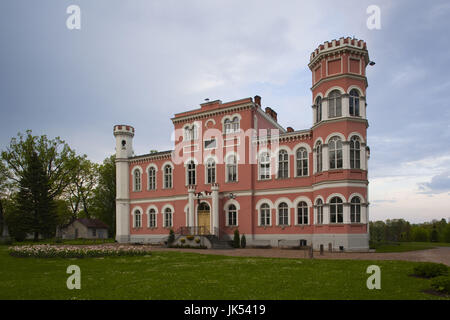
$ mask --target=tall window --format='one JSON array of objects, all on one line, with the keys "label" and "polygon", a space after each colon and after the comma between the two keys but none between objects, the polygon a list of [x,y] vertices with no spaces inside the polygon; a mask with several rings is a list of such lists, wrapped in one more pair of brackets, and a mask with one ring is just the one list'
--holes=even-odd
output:
[{"label": "tall window", "polygon": [[316,172],[322,172],[323,166],[322,146],[322,145],[320,141],[316,143]]},{"label": "tall window", "polygon": [[278,172],[278,178],[288,178],[289,174],[289,156],[287,151],[285,150],[281,150],[279,151]]},{"label": "tall window", "polygon": [[302,224],[307,225],[308,223],[308,207],[306,202],[302,201],[297,205],[297,224]]},{"label": "tall window", "polygon": [[358,137],[357,136],[353,136],[350,141],[350,168],[354,168],[359,169],[361,168],[360,159],[360,142]]},{"label": "tall window", "polygon": [[278,224],[283,226],[284,225],[288,225],[289,223],[289,210],[288,205],[284,202],[282,202],[278,207]]},{"label": "tall window", "polygon": [[260,178],[261,180],[265,180],[270,179],[270,156],[268,152],[262,152],[259,158]]},{"label": "tall window", "polygon": [[232,125],[230,119],[226,119],[224,122],[225,132],[226,134],[231,133],[232,129]]},{"label": "tall window", "polygon": [[270,224],[271,217],[270,206],[266,203],[265,203],[261,205],[260,210],[260,225],[263,226],[270,226],[271,222]]},{"label": "tall window", "polygon": [[172,210],[170,208],[166,208],[164,211],[164,227],[172,227]]},{"label": "tall window", "polygon": [[141,191],[141,172],[137,169],[135,169],[134,172],[134,191]]},{"label": "tall window", "polygon": [[187,126],[184,128],[184,132],[185,140],[189,141],[193,140],[197,140],[198,134],[197,126],[195,124],[191,126]]},{"label": "tall window", "polygon": [[343,167],[342,147],[342,143],[341,139],[337,137],[334,137],[329,140],[328,146],[329,150],[329,168],[332,169],[338,169]]},{"label": "tall window", "polygon": [[216,181],[216,165],[214,160],[213,159],[209,159],[207,162],[207,182],[208,184],[215,183]]},{"label": "tall window", "polygon": [[350,208],[350,218],[352,223],[360,223],[361,221],[361,202],[360,198],[355,196],[355,197],[352,198]]},{"label": "tall window", "polygon": [[228,207],[228,226],[236,226],[237,224],[237,210],[235,205],[234,204],[230,204]]},{"label": "tall window", "polygon": [[227,182],[236,182],[237,180],[237,171],[236,156],[232,155],[229,155],[226,162],[226,168]]},{"label": "tall window", "polygon": [[352,89],[350,92],[349,99],[349,114],[352,116],[359,116],[359,94],[357,90],[356,89]]},{"label": "tall window", "polygon": [[329,94],[328,101],[328,117],[331,118],[335,117],[339,117],[342,115],[342,111],[341,104],[342,104],[340,92],[338,90],[334,90]]},{"label": "tall window", "polygon": [[323,224],[323,203],[321,199],[319,199],[316,201],[317,215],[317,224]]},{"label": "tall window", "polygon": [[232,132],[238,132],[239,130],[239,119],[238,117],[234,117],[231,124],[232,124]]},{"label": "tall window", "polygon": [[151,190],[155,190],[156,188],[156,171],[154,167],[150,167],[148,171],[148,189]]},{"label": "tall window", "polygon": [[316,98],[316,122],[318,122],[322,120],[322,100],[320,96]]},{"label": "tall window", "polygon": [[187,165],[187,184],[190,185],[195,185],[196,183],[196,166],[193,160],[191,160]]},{"label": "tall window", "polygon": [[150,209],[149,212],[149,228],[155,228],[156,226],[156,213],[155,209]]},{"label": "tall window", "polygon": [[338,197],[333,197],[330,202],[330,222],[333,223],[343,223],[343,204],[342,200]]},{"label": "tall window", "polygon": [[164,188],[172,188],[172,168],[170,165],[166,165],[164,168]]},{"label": "tall window", "polygon": [[134,223],[134,227],[137,228],[141,228],[142,224],[142,216],[140,210],[135,210],[135,214],[134,216],[135,218]]},{"label": "tall window", "polygon": [[301,148],[297,149],[296,156],[296,168],[297,176],[307,176],[308,174],[308,154],[306,148]]}]

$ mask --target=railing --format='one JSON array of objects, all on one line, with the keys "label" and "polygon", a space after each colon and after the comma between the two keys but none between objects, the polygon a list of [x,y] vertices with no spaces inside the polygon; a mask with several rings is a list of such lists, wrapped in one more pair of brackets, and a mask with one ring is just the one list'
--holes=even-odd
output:
[{"label": "railing", "polygon": [[176,233],[179,234],[186,236],[187,235],[211,235],[210,228],[209,228],[205,226],[194,226],[190,227],[184,226],[186,227],[180,227]]}]

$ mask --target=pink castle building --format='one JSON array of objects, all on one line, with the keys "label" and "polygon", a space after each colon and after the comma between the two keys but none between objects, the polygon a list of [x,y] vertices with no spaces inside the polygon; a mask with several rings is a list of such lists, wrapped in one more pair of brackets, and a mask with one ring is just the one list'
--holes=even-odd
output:
[{"label": "pink castle building", "polygon": [[246,235],[247,245],[265,245],[278,246],[289,243],[308,244],[318,249],[322,246],[327,249],[368,251],[368,166],[369,150],[367,146],[366,89],[368,85],[365,70],[370,61],[365,41],[349,38],[341,38],[320,45],[310,56],[309,67],[312,73],[312,101],[313,127],[303,130],[284,129],[277,121],[277,113],[269,107],[264,107],[260,96],[223,103],[219,100],[202,103],[200,108],[176,114],[172,119],[175,132],[174,150],[140,155],[133,155],[132,142],[135,132],[133,127],[126,125],[113,126],[116,142],[117,188],[116,216],[117,232],[116,239],[120,242],[142,242],[147,243],[167,241],[170,228],[179,234],[208,235],[208,239],[231,239],[235,229]]}]

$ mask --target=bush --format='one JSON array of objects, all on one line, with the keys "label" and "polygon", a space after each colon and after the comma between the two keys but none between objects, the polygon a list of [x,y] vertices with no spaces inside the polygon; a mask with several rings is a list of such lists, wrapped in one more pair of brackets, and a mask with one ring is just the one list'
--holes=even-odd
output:
[{"label": "bush", "polygon": [[241,238],[240,244],[241,248],[245,248],[246,246],[246,238],[244,233]]},{"label": "bush", "polygon": [[175,234],[172,228],[171,230],[170,228],[168,240],[168,245],[170,246],[175,240]]},{"label": "bush", "polygon": [[191,241],[194,240],[194,236],[193,235],[189,235],[185,237],[187,238],[187,239]]},{"label": "bush", "polygon": [[196,238],[195,241],[197,244],[201,242],[200,238]]},{"label": "bush", "polygon": [[415,267],[413,271],[413,274],[420,277],[431,278],[449,274],[448,273],[448,268],[447,266],[443,264],[431,263],[424,263]]},{"label": "bush", "polygon": [[431,282],[431,287],[436,291],[441,293],[450,294],[450,276],[438,276],[440,277],[435,277]]},{"label": "bush", "polygon": [[234,233],[233,246],[235,248],[239,248],[240,246],[240,237],[238,229],[235,229]]},{"label": "bush", "polygon": [[180,241],[180,242],[184,244],[186,240],[185,238],[181,238]]}]

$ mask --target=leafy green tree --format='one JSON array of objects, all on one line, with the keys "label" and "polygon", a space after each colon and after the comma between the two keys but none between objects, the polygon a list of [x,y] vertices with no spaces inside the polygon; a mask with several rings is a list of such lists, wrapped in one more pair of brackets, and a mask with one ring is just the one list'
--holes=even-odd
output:
[{"label": "leafy green tree", "polygon": [[450,243],[450,223],[447,223],[443,232],[443,241],[449,243]]},{"label": "leafy green tree", "polygon": [[438,242],[438,237],[439,237],[436,224],[433,224],[433,227],[431,233],[431,242]]},{"label": "leafy green tree", "polygon": [[240,246],[240,238],[239,231],[240,230],[236,229],[234,231],[233,245],[235,248],[239,248]]},{"label": "leafy green tree", "polygon": [[6,196],[6,191],[7,177],[6,168],[0,158],[0,239],[3,235],[4,227],[5,226],[4,215],[4,203]]}]

